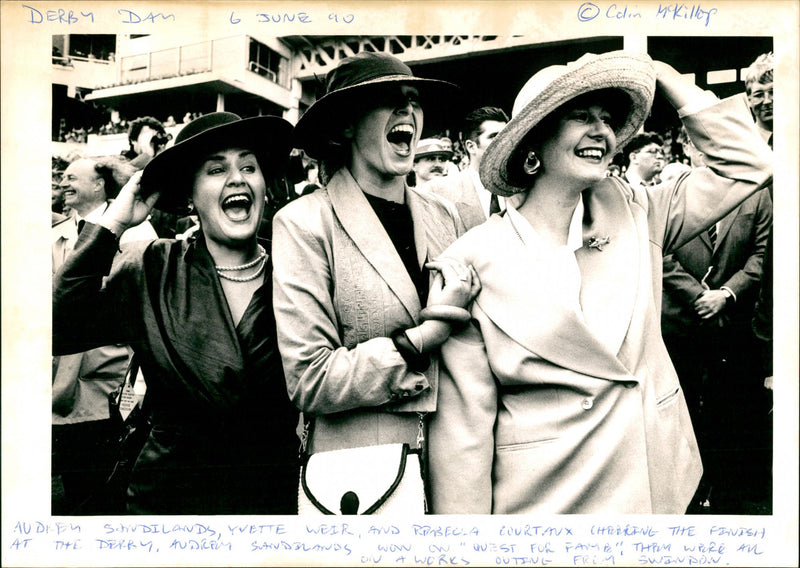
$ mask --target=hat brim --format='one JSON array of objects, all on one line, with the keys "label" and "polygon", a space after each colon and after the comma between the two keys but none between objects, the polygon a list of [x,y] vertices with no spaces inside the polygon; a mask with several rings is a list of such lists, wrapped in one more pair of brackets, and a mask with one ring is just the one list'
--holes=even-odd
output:
[{"label": "hat brim", "polygon": [[509,161],[523,138],[544,118],[570,100],[589,92],[611,89],[622,91],[630,98],[631,103],[627,118],[615,133],[617,148],[622,148],[637,132],[650,112],[655,91],[655,68],[650,57],[644,54],[617,51],[600,55],[575,68],[566,67],[566,71],[554,79],[520,111],[512,118],[486,149],[480,164],[480,178],[486,189],[500,196],[509,196],[531,188],[515,184],[508,174]]},{"label": "hat brim", "polygon": [[144,169],[140,183],[140,193],[144,199],[155,191],[161,194],[154,207],[169,214],[184,215],[188,212],[188,206],[192,191],[195,170],[204,156],[211,152],[228,147],[237,147],[250,149],[254,152],[266,181],[284,176],[291,147],[292,124],[277,116],[261,116],[244,119],[207,129],[163,151],[150,161]]},{"label": "hat brim", "polygon": [[433,151],[431,152],[424,152],[415,154],[414,158],[415,160],[426,157],[431,156],[444,156],[448,160],[452,158],[455,152],[449,151]]},{"label": "hat brim", "polygon": [[443,112],[447,107],[446,102],[448,98],[457,93],[459,88],[455,84],[439,80],[399,74],[381,77],[338,89],[321,97],[309,107],[296,124],[293,134],[293,146],[304,150],[307,155],[314,159],[323,160],[331,153],[330,145],[331,137],[339,134],[334,127],[342,125],[342,120],[351,116],[343,117],[341,112],[346,103],[359,94],[377,86],[394,83],[408,84],[417,88],[420,94],[423,112],[430,112],[431,106],[439,102]]}]

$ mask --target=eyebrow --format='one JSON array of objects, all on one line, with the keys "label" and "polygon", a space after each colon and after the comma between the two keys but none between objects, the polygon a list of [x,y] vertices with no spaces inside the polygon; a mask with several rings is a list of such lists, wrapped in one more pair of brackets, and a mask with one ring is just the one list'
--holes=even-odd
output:
[{"label": "eyebrow", "polygon": [[[207,156],[204,160],[204,162],[213,161],[223,161],[227,158],[221,154],[212,154],[214,155]],[[240,158],[251,155],[255,156],[254,152],[250,150],[244,150],[236,156]]]}]

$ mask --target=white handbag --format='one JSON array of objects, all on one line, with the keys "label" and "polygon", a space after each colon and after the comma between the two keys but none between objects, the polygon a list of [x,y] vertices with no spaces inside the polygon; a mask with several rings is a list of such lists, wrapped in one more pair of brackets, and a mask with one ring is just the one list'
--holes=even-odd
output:
[{"label": "white handbag", "polygon": [[418,450],[410,450],[409,445],[398,443],[321,452],[311,455],[301,469],[298,509],[299,515],[318,514],[361,514],[425,515],[425,490]]}]

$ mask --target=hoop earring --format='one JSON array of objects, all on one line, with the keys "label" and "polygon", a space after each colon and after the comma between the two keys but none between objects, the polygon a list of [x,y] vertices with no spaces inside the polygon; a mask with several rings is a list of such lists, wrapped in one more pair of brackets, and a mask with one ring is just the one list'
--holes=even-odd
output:
[{"label": "hoop earring", "polygon": [[531,150],[528,153],[525,161],[523,165],[523,171],[528,175],[533,176],[540,170],[541,166],[541,162],[535,151]]}]

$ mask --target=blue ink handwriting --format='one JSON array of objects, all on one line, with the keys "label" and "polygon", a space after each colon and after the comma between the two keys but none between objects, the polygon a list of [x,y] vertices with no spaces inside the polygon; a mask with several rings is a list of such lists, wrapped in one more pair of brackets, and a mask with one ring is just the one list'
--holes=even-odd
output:
[{"label": "blue ink handwriting", "polygon": [[127,20],[123,19],[121,23],[126,24],[137,24],[145,22],[155,23],[157,19],[164,20],[170,20],[174,21],[176,19],[174,14],[166,14],[149,12],[147,15],[141,16],[135,12],[127,9],[121,9],[116,11],[124,17],[127,16]]},{"label": "blue ink handwriting", "polygon": [[704,9],[698,4],[689,6],[682,3],[676,3],[663,6],[660,3],[657,10],[657,16],[665,20],[671,17],[673,21],[681,19],[686,20],[690,20],[705,21],[704,26],[706,27],[709,25],[711,16],[718,12],[718,8]]},{"label": "blue ink handwriting", "polygon": [[93,12],[78,12],[77,14],[72,10],[59,9],[55,10],[47,10],[44,14],[39,10],[27,5],[21,6],[29,11],[30,20],[28,22],[34,24],[39,24],[46,20],[48,22],[54,22],[63,23],[68,25],[75,24],[83,20],[89,19],[90,23],[94,23],[94,16]]}]

